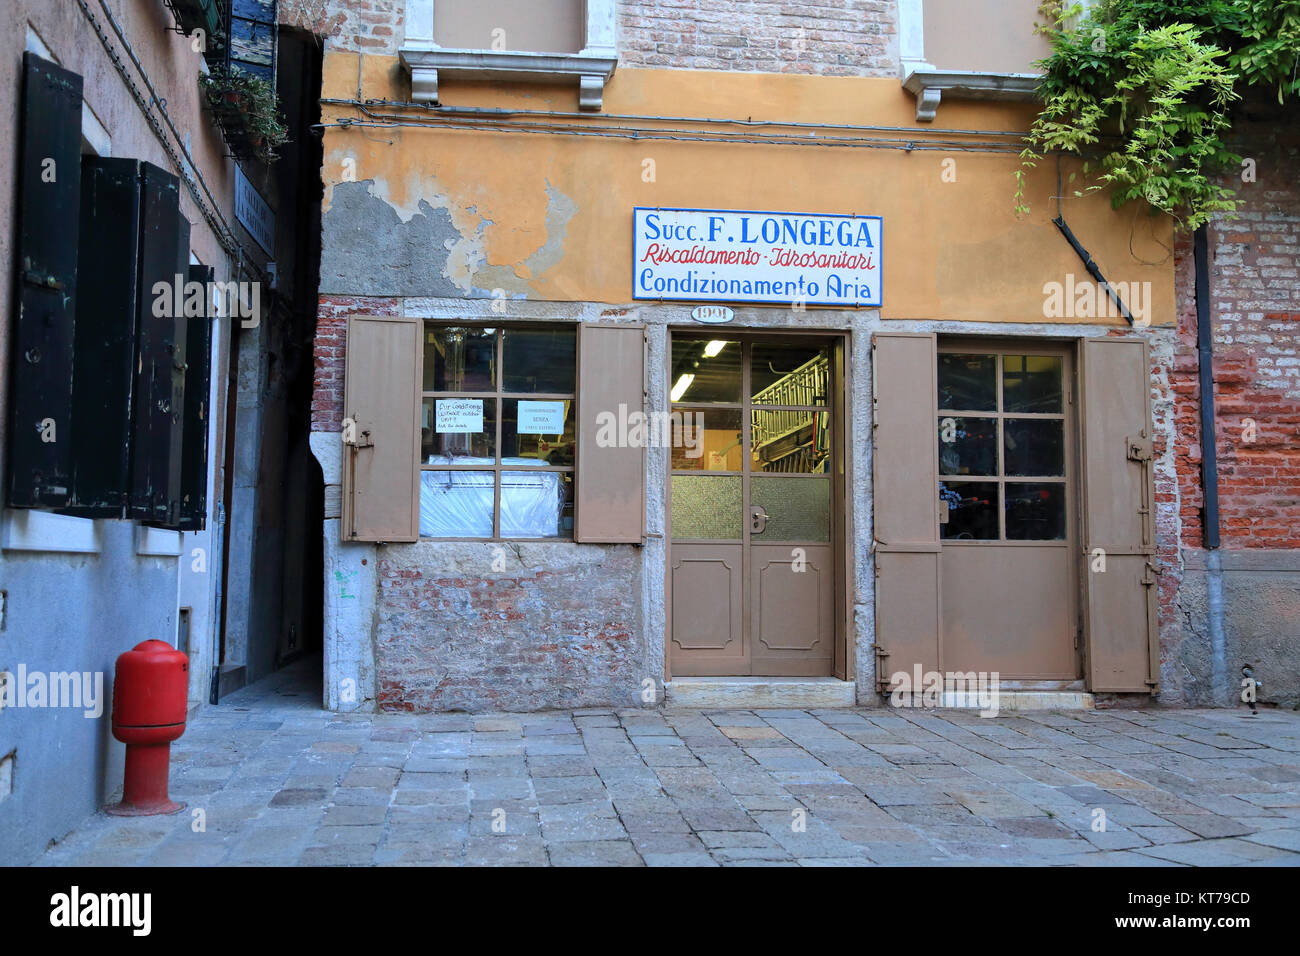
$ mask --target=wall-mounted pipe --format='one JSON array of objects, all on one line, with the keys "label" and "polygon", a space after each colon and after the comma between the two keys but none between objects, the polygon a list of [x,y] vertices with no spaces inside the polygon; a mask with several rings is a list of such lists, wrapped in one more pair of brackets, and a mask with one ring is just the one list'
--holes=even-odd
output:
[{"label": "wall-mounted pipe", "polygon": [[1232,702],[1227,680],[1225,614],[1217,475],[1217,431],[1215,421],[1213,369],[1213,337],[1210,304],[1208,250],[1208,227],[1203,225],[1194,233],[1194,253],[1201,436],[1203,507],[1203,542],[1207,552],[1207,620],[1211,649],[1211,679],[1214,702],[1221,706]]},{"label": "wall-mounted pipe", "polygon": [[1207,226],[1202,225],[1194,234],[1195,292],[1196,300],[1202,465],[1202,482],[1204,497],[1203,531],[1204,545],[1208,550],[1220,548],[1220,523],[1217,478],[1217,452],[1213,374],[1213,342],[1210,312]]},{"label": "wall-mounted pipe", "polygon": [[1131,313],[1116,291],[1105,278],[1100,269],[1089,253],[1082,245],[1065,222],[1062,216],[1058,214],[1053,223],[1063,235],[1070,244],[1084,264],[1086,269],[1115,303],[1121,314],[1131,326],[1135,323]]}]

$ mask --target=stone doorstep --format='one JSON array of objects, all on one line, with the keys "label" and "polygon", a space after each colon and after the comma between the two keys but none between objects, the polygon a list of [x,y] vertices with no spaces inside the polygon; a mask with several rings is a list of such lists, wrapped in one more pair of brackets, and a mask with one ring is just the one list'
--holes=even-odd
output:
[{"label": "stone doorstep", "polygon": [[665,684],[666,706],[699,709],[747,710],[754,709],[793,709],[850,708],[856,705],[856,684],[828,677],[792,678],[786,677],[677,677]]},{"label": "stone doorstep", "polygon": [[[1032,691],[999,689],[997,703],[998,712],[1027,711],[1094,710],[1094,698],[1091,693],[1079,691],[1054,691],[1038,690]],[[941,696],[940,708],[979,710],[979,706],[970,700],[973,695],[964,695],[958,692],[945,691]]]}]

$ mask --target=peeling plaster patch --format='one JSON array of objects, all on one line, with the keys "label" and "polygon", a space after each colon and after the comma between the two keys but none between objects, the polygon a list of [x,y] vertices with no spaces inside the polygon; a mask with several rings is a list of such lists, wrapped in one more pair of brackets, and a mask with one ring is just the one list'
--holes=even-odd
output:
[{"label": "peeling plaster patch", "polygon": [[333,184],[322,224],[322,258],[320,292],[325,294],[491,298],[495,289],[503,290],[508,298],[525,299],[534,291],[532,281],[562,261],[568,225],[577,211],[575,201],[546,182],[547,206],[544,243],[518,265],[488,265],[489,228],[499,224],[478,214],[478,206],[457,207],[431,182],[412,211],[393,205],[386,182],[370,180]]},{"label": "peeling plaster patch", "polygon": [[[491,296],[493,289],[499,288],[518,297],[526,297],[531,288],[531,281],[559,263],[563,257],[567,226],[577,212],[577,206],[573,199],[555,188],[547,181],[546,241],[518,266],[479,265],[475,270],[471,256],[471,249],[455,250],[457,256],[463,252],[472,287],[470,294],[478,296]],[[482,236],[485,226],[493,223],[483,219],[472,252],[477,253],[479,263],[483,262]]]},{"label": "peeling plaster patch", "polygon": [[457,295],[463,292],[447,276],[448,249],[461,238],[448,211],[420,199],[417,212],[404,223],[397,209],[375,194],[373,181],[334,184],[331,206],[322,219],[321,294],[384,296]]}]

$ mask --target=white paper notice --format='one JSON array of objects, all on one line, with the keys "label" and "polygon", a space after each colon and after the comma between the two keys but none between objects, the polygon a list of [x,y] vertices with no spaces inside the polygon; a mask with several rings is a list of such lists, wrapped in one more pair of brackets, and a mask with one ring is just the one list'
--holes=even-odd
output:
[{"label": "white paper notice", "polygon": [[564,431],[564,401],[527,401],[521,400],[518,404],[518,414],[517,433],[522,434],[562,435]]},{"label": "white paper notice", "polygon": [[483,399],[440,399],[436,400],[435,429],[437,433],[478,433],[483,431]]}]

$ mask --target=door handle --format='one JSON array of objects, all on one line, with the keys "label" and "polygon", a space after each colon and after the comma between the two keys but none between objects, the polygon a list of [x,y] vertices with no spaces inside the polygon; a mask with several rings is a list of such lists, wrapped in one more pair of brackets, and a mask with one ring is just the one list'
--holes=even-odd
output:
[{"label": "door handle", "polygon": [[750,509],[750,531],[754,534],[761,534],[764,530],[769,517],[765,510],[762,506],[752,506]]}]

